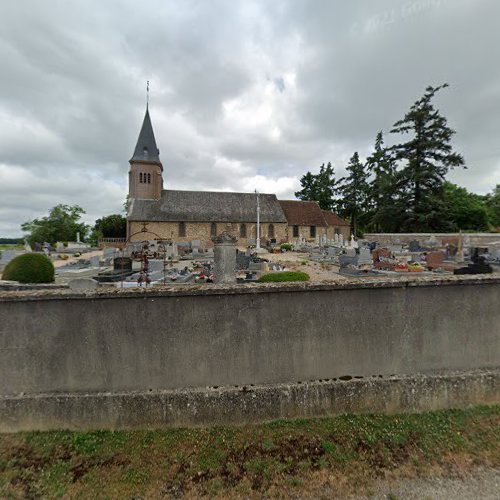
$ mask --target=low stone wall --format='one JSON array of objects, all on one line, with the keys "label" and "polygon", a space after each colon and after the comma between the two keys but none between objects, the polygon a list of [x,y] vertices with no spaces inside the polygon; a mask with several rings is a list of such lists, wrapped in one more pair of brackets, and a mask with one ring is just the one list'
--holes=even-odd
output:
[{"label": "low stone wall", "polygon": [[[0,419],[3,430],[55,428],[141,427],[141,417],[144,426],[209,423],[219,418],[218,423],[245,421],[239,408],[257,391],[252,386],[263,386],[260,405],[268,408],[260,415],[257,408],[245,413],[249,420],[353,411],[399,411],[498,402],[500,387],[482,374],[493,373],[494,381],[500,364],[500,276],[454,276],[405,279],[369,279],[336,283],[301,283],[245,285],[183,286],[138,291],[123,289],[78,293],[68,291],[0,292]],[[412,380],[420,380],[421,404],[410,404]],[[359,405],[347,397],[336,397],[344,390],[354,398],[358,382],[366,385]],[[283,400],[281,385],[299,386],[297,399]],[[464,389],[450,394],[450,381],[456,376],[465,377]],[[188,393],[198,395],[194,406],[186,399]],[[332,388],[317,394],[323,380]],[[390,403],[398,393],[402,396],[397,404]],[[226,394],[231,396],[232,403],[225,407]],[[223,392],[213,392],[215,387],[224,387]]]},{"label": "low stone wall", "polygon": [[468,240],[471,246],[486,247],[490,244],[495,243],[500,243],[500,233],[365,233],[363,237],[370,241],[376,241],[380,244],[384,245],[391,244],[407,244],[411,241],[415,240],[423,245],[433,236],[439,244],[443,244],[451,239],[462,238],[464,242]]}]

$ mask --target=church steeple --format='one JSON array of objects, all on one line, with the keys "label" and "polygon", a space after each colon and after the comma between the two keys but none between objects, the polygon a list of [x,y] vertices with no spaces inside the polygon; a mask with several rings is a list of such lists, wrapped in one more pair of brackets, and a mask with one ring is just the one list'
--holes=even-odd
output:
[{"label": "church steeple", "polygon": [[157,147],[148,108],[147,106],[142,126],[135,148],[133,155],[130,161],[141,161],[156,162],[161,164],[159,156],[159,150]]},{"label": "church steeple", "polygon": [[143,122],[135,148],[132,158],[129,161],[130,165],[129,178],[129,198],[150,199],[160,200],[163,185],[163,181],[162,177],[163,167],[159,157],[159,150],[157,146],[147,105]]}]

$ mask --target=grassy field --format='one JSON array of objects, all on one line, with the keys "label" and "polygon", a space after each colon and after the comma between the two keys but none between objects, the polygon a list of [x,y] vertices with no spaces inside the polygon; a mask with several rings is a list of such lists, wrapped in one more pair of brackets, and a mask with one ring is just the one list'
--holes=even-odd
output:
[{"label": "grassy field", "polygon": [[322,497],[343,496],[355,493],[370,494],[371,483],[380,478],[397,479],[403,477],[448,476],[481,466],[500,467],[500,406],[424,413],[417,415],[348,415],[331,418],[275,422],[254,426],[152,431],[40,432],[0,435],[0,498],[138,498],[219,496],[252,498],[264,495],[273,497],[306,496]]}]

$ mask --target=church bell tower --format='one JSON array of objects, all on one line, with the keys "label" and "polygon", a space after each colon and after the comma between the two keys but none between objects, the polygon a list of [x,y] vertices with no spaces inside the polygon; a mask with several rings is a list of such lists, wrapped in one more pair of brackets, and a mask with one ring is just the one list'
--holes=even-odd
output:
[{"label": "church bell tower", "polygon": [[163,167],[159,157],[159,150],[157,147],[151,122],[148,106],[147,106],[142,126],[132,158],[129,161],[130,165],[129,176],[129,199],[148,199],[157,200],[161,198],[161,194],[163,187],[163,179],[162,177]]}]

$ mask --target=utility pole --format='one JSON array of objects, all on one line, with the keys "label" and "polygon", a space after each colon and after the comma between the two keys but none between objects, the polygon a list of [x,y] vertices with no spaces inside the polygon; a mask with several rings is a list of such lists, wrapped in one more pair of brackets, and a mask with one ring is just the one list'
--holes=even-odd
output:
[{"label": "utility pole", "polygon": [[256,238],[256,250],[260,250],[260,205],[259,194],[257,190],[255,190],[257,202],[257,220],[256,233],[257,231]]}]

